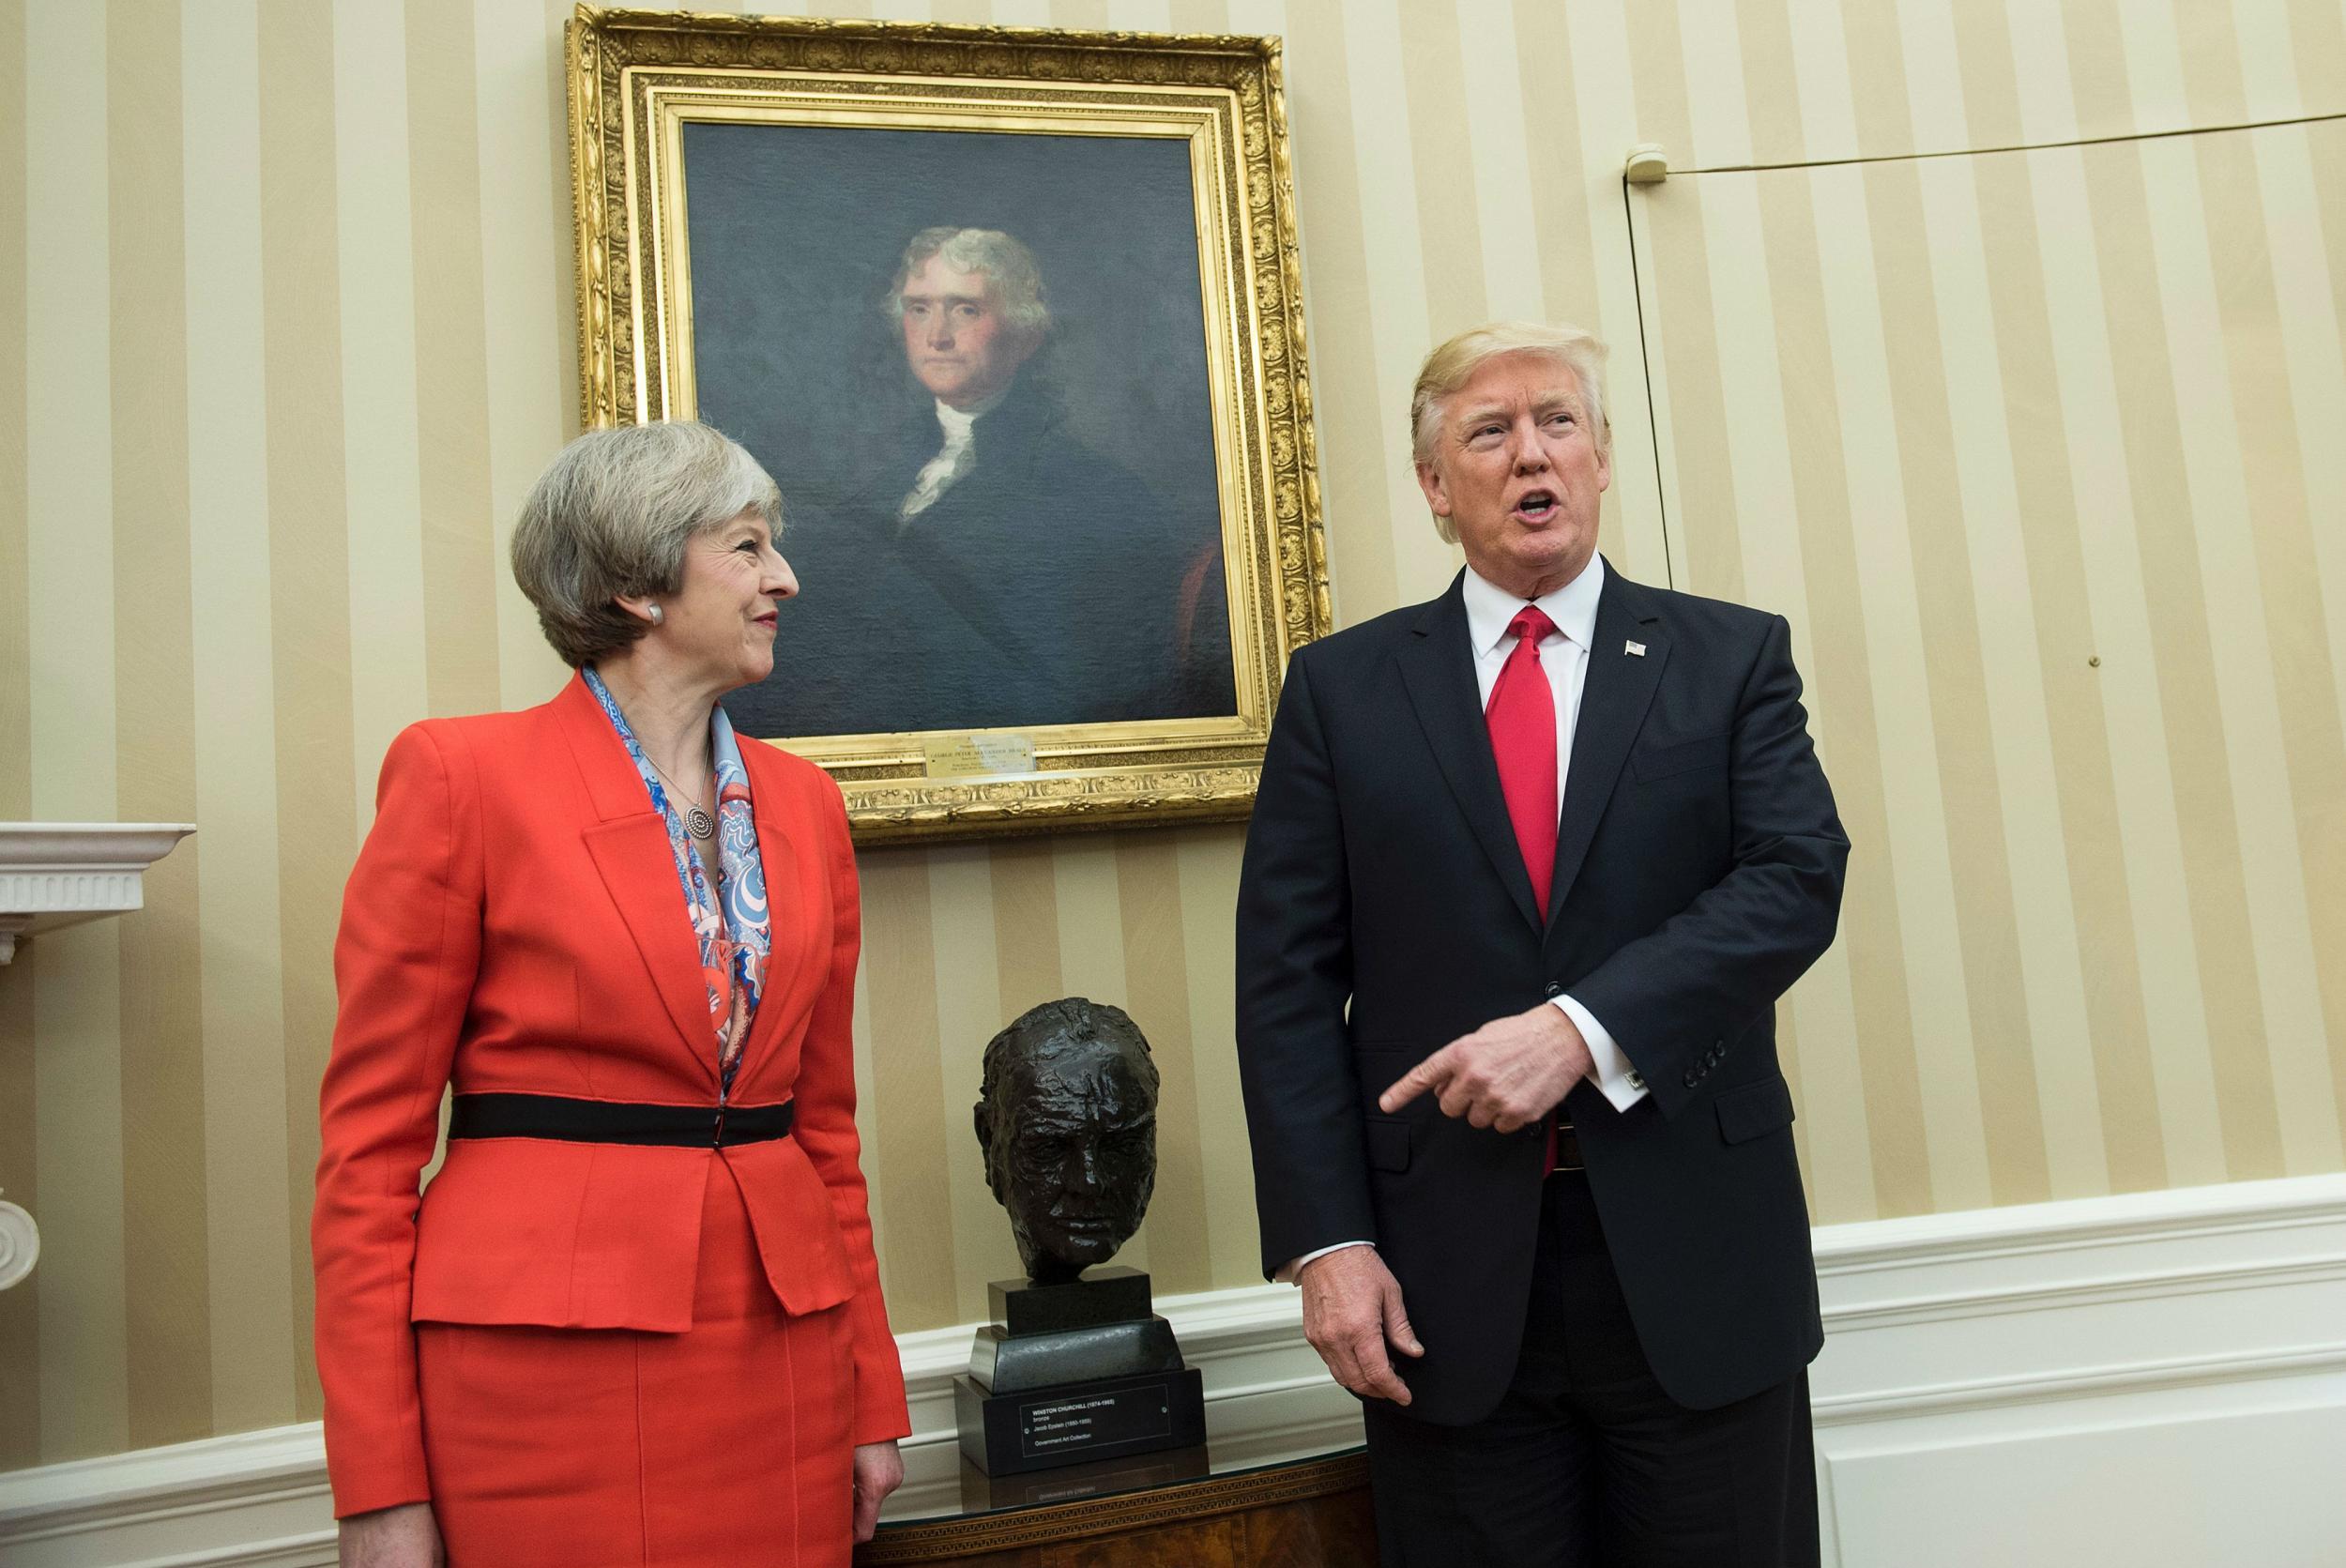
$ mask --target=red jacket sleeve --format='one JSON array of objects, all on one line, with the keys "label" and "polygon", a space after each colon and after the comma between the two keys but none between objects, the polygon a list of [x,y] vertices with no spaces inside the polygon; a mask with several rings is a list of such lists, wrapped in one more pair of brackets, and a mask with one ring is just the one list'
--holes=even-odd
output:
[{"label": "red jacket sleeve", "polygon": [[328,1468],[338,1516],[428,1499],[414,1339],[409,1317],[419,1175],[436,1145],[439,1108],[480,957],[482,884],[477,784],[453,727],[416,724],[400,733],[386,756],[377,791],[377,814],[346,887],[334,959],[339,1006],[331,1053],[321,1088],[322,1148],[312,1227],[316,1354],[324,1393]]},{"label": "red jacket sleeve", "polygon": [[849,1303],[855,1374],[853,1442],[861,1444],[908,1436],[910,1425],[899,1357],[882,1301],[856,1125],[852,1029],[854,983],[861,941],[859,889],[845,807],[834,784],[822,779],[825,837],[831,875],[834,925],[830,971],[807,1028],[795,1090],[797,1108],[793,1134],[812,1162],[830,1198],[858,1286]]}]

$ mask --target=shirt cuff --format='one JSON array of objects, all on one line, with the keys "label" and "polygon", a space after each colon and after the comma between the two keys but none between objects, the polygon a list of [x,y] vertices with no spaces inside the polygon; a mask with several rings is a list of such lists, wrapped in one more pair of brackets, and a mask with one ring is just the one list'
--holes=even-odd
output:
[{"label": "shirt cuff", "polygon": [[1295,1284],[1302,1269],[1305,1264],[1329,1254],[1353,1247],[1374,1245],[1366,1241],[1352,1241],[1333,1244],[1299,1256],[1279,1268],[1272,1275],[1272,1282],[1280,1284]]},{"label": "shirt cuff", "polygon": [[1567,995],[1550,998],[1578,1028],[1593,1062],[1597,1088],[1617,1111],[1625,1111],[1648,1095],[1647,1085],[1608,1030],[1576,999]]}]

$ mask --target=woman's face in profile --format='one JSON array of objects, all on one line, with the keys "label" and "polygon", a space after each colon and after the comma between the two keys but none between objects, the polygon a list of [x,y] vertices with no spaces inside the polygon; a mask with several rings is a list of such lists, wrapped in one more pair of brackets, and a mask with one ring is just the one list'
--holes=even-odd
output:
[{"label": "woman's face in profile", "polygon": [[663,623],[650,633],[694,668],[728,690],[763,680],[772,670],[780,602],[797,594],[798,583],[788,564],[776,549],[765,520],[754,510],[746,510],[729,521],[694,538],[687,546],[679,590],[663,601]]}]

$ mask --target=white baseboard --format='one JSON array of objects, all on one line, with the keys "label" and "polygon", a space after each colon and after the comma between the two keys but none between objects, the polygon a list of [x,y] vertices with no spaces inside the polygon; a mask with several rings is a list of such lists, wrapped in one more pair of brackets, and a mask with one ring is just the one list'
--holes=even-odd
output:
[{"label": "white baseboard", "polygon": [[[2346,1177],[2338,1175],[1826,1227],[1815,1233],[1828,1346],[1811,1374],[1829,1562],[1836,1568],[2064,1568],[2112,1561],[2145,1568],[2253,1560],[2262,1568],[2337,1568],[2346,1555]],[[14,1568],[310,1568],[335,1560],[320,1429],[312,1423],[0,1474],[0,1559]],[[1301,1338],[1298,1297],[1285,1286],[1249,1286],[1160,1301],[1207,1388],[1210,1438],[1221,1449],[1353,1441],[1359,1415]],[[957,1469],[951,1378],[967,1365],[971,1325],[900,1335],[915,1432],[906,1446],[907,1486],[951,1488]]]},{"label": "white baseboard", "polygon": [[1816,1234],[1828,1344],[1810,1376],[1826,1522],[1826,1564],[1849,1568],[2054,1568],[2105,1563],[2160,1568],[2252,1561],[2260,1568],[2337,1568],[2346,1561],[2346,1176],[2328,1176],[1831,1227]]}]

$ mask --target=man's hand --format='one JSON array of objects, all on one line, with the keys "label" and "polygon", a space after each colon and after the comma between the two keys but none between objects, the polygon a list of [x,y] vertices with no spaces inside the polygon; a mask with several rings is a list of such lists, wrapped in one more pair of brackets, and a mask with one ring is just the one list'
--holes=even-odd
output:
[{"label": "man's hand", "polygon": [[852,1460],[854,1540],[859,1543],[870,1541],[875,1533],[880,1507],[885,1499],[902,1484],[905,1470],[895,1440],[856,1445]]},{"label": "man's hand", "polygon": [[1305,1335],[1339,1383],[1357,1394],[1407,1406],[1412,1397],[1388,1359],[1387,1345],[1414,1359],[1424,1351],[1409,1325],[1398,1283],[1371,1245],[1354,1245],[1323,1255],[1303,1265],[1296,1279],[1302,1292]]},{"label": "man's hand", "polygon": [[355,1515],[341,1521],[339,1531],[339,1561],[343,1568],[444,1568],[446,1560],[435,1520],[429,1503],[417,1502]]},{"label": "man's hand", "polygon": [[1436,1092],[1443,1115],[1465,1119],[1473,1126],[1511,1134],[1548,1114],[1582,1078],[1593,1076],[1594,1067],[1583,1034],[1561,1008],[1544,1002],[1524,1012],[1493,1021],[1435,1052],[1386,1089],[1379,1099],[1379,1109],[1389,1116],[1428,1090]]}]

